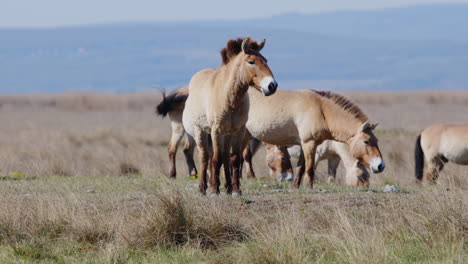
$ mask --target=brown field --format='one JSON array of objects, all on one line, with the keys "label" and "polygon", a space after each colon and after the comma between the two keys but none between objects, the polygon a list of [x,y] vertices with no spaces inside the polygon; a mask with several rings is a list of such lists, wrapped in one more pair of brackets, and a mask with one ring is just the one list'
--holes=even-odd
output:
[{"label": "brown field", "polygon": [[[178,156],[178,179],[173,181],[166,179],[168,163],[166,148],[170,135],[169,121],[154,115],[154,106],[161,100],[158,94],[103,94],[77,93],[0,96],[0,189],[3,197],[0,201],[0,263],[54,262],[61,263],[463,263],[467,255],[468,227],[468,168],[448,164],[436,185],[416,185],[414,176],[413,147],[416,136],[425,127],[434,123],[468,123],[468,91],[442,92],[424,91],[419,92],[346,93],[379,125],[376,133],[387,166],[383,173],[371,176],[371,189],[354,189],[341,186],[343,173],[340,167],[337,186],[325,184],[325,162],[319,165],[317,183],[312,191],[304,187],[299,190],[292,190],[288,183],[279,183],[269,178],[262,151],[253,159],[259,179],[242,179],[243,198],[233,198],[223,195],[217,198],[203,197],[197,194],[197,180],[188,178],[181,150]],[[386,184],[398,185],[403,191],[398,193],[382,193],[381,188]]]}]

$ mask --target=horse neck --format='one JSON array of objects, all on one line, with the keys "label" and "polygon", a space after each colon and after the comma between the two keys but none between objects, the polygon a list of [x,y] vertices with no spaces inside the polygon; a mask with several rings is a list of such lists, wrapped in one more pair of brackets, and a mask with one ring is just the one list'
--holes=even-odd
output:
[{"label": "horse neck", "polygon": [[224,74],[228,76],[223,80],[226,80],[224,84],[224,88],[226,92],[227,98],[227,103],[230,109],[236,109],[242,102],[248,90],[249,85],[244,81],[246,74],[242,68],[242,64],[241,57],[237,56],[235,59],[226,65],[224,65]]},{"label": "horse neck", "polygon": [[356,134],[356,132],[363,123],[362,121],[358,119],[351,113],[350,113],[334,103],[333,101],[327,99],[321,98],[323,111],[330,134],[333,140],[345,143],[349,143],[350,139]]},{"label": "horse neck", "polygon": [[337,142],[333,142],[333,147],[336,153],[339,155],[342,160],[345,167],[348,168],[353,166],[356,160],[351,154],[350,151],[349,146],[345,143]]}]

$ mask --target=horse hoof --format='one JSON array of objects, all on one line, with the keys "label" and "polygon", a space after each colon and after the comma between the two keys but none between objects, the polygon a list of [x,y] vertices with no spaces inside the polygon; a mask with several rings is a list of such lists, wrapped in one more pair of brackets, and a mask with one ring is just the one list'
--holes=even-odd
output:
[{"label": "horse hoof", "polygon": [[241,196],[241,192],[233,192],[232,195],[232,197],[236,197]]},{"label": "horse hoof", "polygon": [[209,197],[218,197],[221,195],[218,193],[214,193],[214,192],[210,194]]}]

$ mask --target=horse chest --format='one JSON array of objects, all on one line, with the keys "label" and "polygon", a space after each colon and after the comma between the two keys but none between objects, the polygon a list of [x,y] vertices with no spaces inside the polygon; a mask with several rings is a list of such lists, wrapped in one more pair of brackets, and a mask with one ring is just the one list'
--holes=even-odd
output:
[{"label": "horse chest", "polygon": [[247,115],[245,112],[241,111],[230,111],[222,114],[223,115],[215,116],[213,119],[213,125],[212,125],[219,133],[226,134],[231,134],[238,131],[240,129],[245,126],[245,125],[247,121]]}]

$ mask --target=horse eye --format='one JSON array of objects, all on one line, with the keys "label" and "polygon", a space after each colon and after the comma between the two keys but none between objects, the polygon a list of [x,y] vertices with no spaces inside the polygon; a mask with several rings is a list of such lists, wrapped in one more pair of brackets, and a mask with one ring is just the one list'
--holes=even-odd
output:
[{"label": "horse eye", "polygon": [[255,61],[251,61],[253,60],[247,62],[251,65],[254,65],[255,63]]},{"label": "horse eye", "polygon": [[364,144],[367,145],[369,144],[369,141],[363,141]]}]

